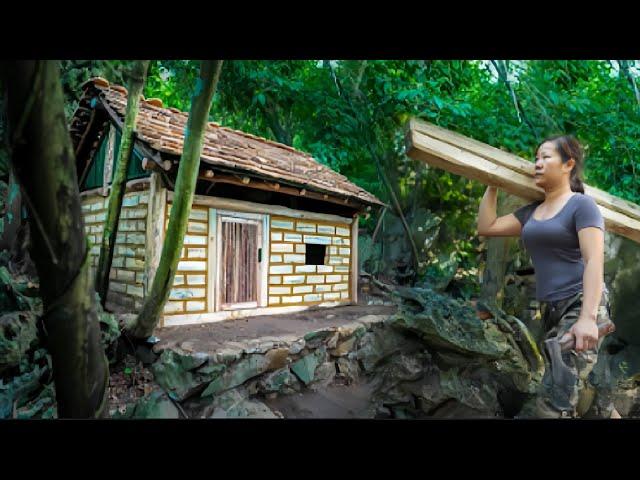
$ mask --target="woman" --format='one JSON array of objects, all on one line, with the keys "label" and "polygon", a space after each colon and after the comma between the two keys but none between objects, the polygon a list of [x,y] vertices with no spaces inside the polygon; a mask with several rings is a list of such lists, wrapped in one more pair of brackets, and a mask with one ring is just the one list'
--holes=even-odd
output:
[{"label": "woman", "polygon": [[[526,250],[530,253],[536,273],[536,297],[539,302],[545,340],[553,338],[561,339],[574,336],[575,348],[561,353],[562,360],[571,373],[563,375],[552,371],[551,352],[541,347],[545,355],[545,373],[540,391],[536,397],[525,404],[520,416],[552,418],[581,416],[586,408],[581,401],[592,388],[588,383],[588,376],[596,362],[598,350],[602,341],[598,334],[598,324],[608,321],[609,312],[608,293],[603,281],[604,245],[604,220],[594,200],[585,194],[581,176],[583,168],[583,149],[573,136],[564,135],[548,138],[537,147],[535,166],[535,184],[545,190],[545,201],[531,203],[510,214],[497,218],[496,212],[497,188],[491,186],[487,188],[479,208],[478,233],[482,236],[522,236]],[[597,416],[617,416],[610,401],[601,396],[594,406]]]}]

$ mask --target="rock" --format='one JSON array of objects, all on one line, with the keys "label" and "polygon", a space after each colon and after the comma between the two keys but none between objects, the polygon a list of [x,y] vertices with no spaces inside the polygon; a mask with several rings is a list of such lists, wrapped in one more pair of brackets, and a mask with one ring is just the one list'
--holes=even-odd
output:
[{"label": "rock", "polygon": [[25,283],[20,282],[19,278],[14,278],[5,266],[0,266],[0,312],[14,311],[29,312],[40,308],[41,302],[38,296],[34,297],[25,295],[29,289],[28,286],[30,282],[25,285]]},{"label": "rock", "polygon": [[355,353],[355,358],[362,362],[363,369],[367,372],[372,372],[376,365],[386,358],[396,353],[402,352],[409,353],[419,351],[424,347],[417,339],[408,337],[401,332],[395,329],[383,328],[367,332],[361,337],[358,343],[358,347]]},{"label": "rock", "polygon": [[[371,314],[359,318],[356,320],[367,327],[371,325],[383,323],[383,322],[390,317],[387,315],[375,315]],[[383,303],[381,300],[379,304]]]},{"label": "rock", "polygon": [[[544,369],[542,357],[529,331],[524,324],[514,317],[507,315],[495,306],[494,310],[498,315],[495,320],[480,320],[471,305],[434,291],[428,288],[398,288],[393,294],[401,302],[397,312],[384,323],[398,330],[404,330],[418,335],[425,346],[436,351],[448,351],[463,355],[473,362],[491,365],[496,374],[511,377],[516,388],[522,392],[533,392],[541,380]],[[512,333],[498,327],[498,324],[507,324]]]},{"label": "rock", "polygon": [[290,344],[289,349],[289,353],[293,355],[295,355],[299,353],[305,348],[306,344],[305,340],[302,338],[295,340]]},{"label": "rock", "polygon": [[334,382],[336,375],[336,366],[333,361],[329,361],[323,363],[316,368],[314,374],[314,378],[312,384],[314,389],[326,387],[330,384]]},{"label": "rock", "polygon": [[16,312],[6,313],[0,316],[0,373],[7,369],[17,366],[28,350],[36,346],[37,342],[36,315],[30,312],[27,311],[23,312]]},{"label": "rock", "polygon": [[215,351],[212,355],[217,363],[224,363],[228,365],[233,363],[239,360],[242,356],[244,352],[244,349],[238,347],[230,346],[225,345],[225,347],[221,349]]},{"label": "rock", "polygon": [[614,404],[617,411],[624,418],[640,418],[640,388],[637,387],[633,389],[621,389],[617,390],[614,396]]},{"label": "rock", "polygon": [[356,382],[359,378],[359,367],[358,362],[354,359],[346,357],[340,357],[336,362],[338,371],[338,375],[344,377],[347,381],[347,383],[351,383]]},{"label": "rock", "polygon": [[190,352],[188,353],[194,352],[194,345],[193,341],[185,341],[180,343],[179,348],[186,352]]},{"label": "rock", "polygon": [[589,379],[591,384],[595,387],[596,395],[590,414],[601,414],[597,418],[601,418],[603,410],[607,408],[608,402],[613,401],[616,409],[623,417],[635,417],[640,416],[640,396],[637,391],[640,384],[640,346],[627,344],[618,338],[616,332],[604,340],[597,362],[593,369]]},{"label": "rock", "polygon": [[300,381],[307,385],[313,381],[316,369],[319,364],[324,361],[326,355],[326,351],[324,347],[321,347],[314,352],[307,355],[292,364],[290,368],[293,373],[297,376]]},{"label": "rock", "polygon": [[219,377],[226,368],[225,364],[217,364],[205,365],[208,358],[206,354],[199,353],[192,355],[183,355],[173,350],[165,350],[157,361],[151,367],[156,382],[177,400],[182,401],[198,393],[205,388],[206,384]]},{"label": "rock", "polygon": [[612,320],[616,323],[616,336],[631,345],[640,345],[640,328],[638,320],[638,313],[640,309],[640,295],[638,295],[638,286],[640,282],[640,245],[627,239],[619,239],[619,245],[616,256],[608,260],[605,264],[605,275],[609,285]]},{"label": "rock", "polygon": [[303,337],[306,343],[306,347],[311,350],[317,348],[321,345],[325,343],[332,337],[333,337],[336,329],[334,327],[330,327],[332,328],[315,331],[308,333]]},{"label": "rock", "polygon": [[250,342],[250,341],[241,342],[231,341],[227,341],[229,342],[225,342],[224,346],[230,348],[241,350],[243,353],[246,349],[251,347]]},{"label": "rock", "polygon": [[375,386],[374,393],[375,398],[385,404],[396,404],[412,402],[415,394],[413,383],[419,380],[423,377],[424,373],[429,367],[429,355],[422,353],[409,354],[399,353],[390,357],[382,364],[376,367],[374,381]]},{"label": "rock", "polygon": [[202,394],[203,397],[210,396],[241,385],[248,380],[268,371],[278,369],[286,365],[288,354],[288,348],[280,348],[271,350],[264,355],[258,354],[252,354],[247,356],[235,364],[231,365],[225,373],[212,381]]},{"label": "rock", "polygon": [[339,335],[339,340],[343,340],[354,335],[359,338],[366,332],[366,327],[362,323],[356,322],[348,323],[337,328]]},{"label": "rock", "polygon": [[267,393],[275,392],[277,393],[282,392],[285,387],[293,385],[294,378],[289,369],[286,367],[269,373],[262,377],[258,383],[260,390]]},{"label": "rock", "polygon": [[19,408],[26,404],[28,399],[32,397],[42,386],[41,381],[45,379],[49,369],[47,366],[42,367],[37,365],[25,365],[18,376],[15,376],[8,381],[0,380],[0,419],[12,418],[14,404]]},{"label": "rock", "polygon": [[268,351],[265,355],[265,359],[266,363],[265,367],[265,371],[275,370],[283,367],[287,365],[287,361],[289,354],[289,348],[276,348]]},{"label": "rock", "polygon": [[257,339],[251,342],[249,346],[245,349],[245,353],[249,354],[258,353],[262,354],[267,352],[272,349],[276,346],[276,342],[271,340]]},{"label": "rock", "polygon": [[213,412],[208,418],[280,418],[263,403],[254,399],[248,399],[240,392],[236,390],[230,390],[216,397],[213,403]]},{"label": "rock", "polygon": [[332,349],[336,348],[339,337],[340,336],[338,332],[335,332],[335,334],[329,338],[325,344],[328,349]]},{"label": "rock", "polygon": [[166,397],[164,393],[155,391],[151,393],[149,396],[141,398],[133,407],[133,411],[129,414],[125,414],[129,418],[146,419],[177,419],[181,417],[179,411],[172,401]]},{"label": "rock", "polygon": [[440,373],[440,385],[443,395],[453,398],[469,408],[478,412],[481,416],[494,417],[501,413],[501,408],[498,403],[496,390],[490,383],[475,381],[462,375],[458,369],[454,368]]},{"label": "rock", "polygon": [[337,357],[345,356],[346,355],[353,350],[357,338],[354,336],[338,344],[334,349],[329,352],[332,356]]}]

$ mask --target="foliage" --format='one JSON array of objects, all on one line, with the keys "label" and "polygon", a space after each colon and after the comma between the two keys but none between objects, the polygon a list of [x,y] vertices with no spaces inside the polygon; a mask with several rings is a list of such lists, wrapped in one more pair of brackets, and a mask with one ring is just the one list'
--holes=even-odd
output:
[{"label": "foliage", "polygon": [[[226,61],[210,114],[211,120],[302,149],[391,205],[391,199],[375,162],[379,162],[390,181],[406,218],[412,218],[423,209],[444,220],[426,257],[420,252],[421,275],[447,276],[452,265],[457,265],[458,277],[475,267],[478,244],[476,229],[477,208],[485,186],[416,162],[404,155],[404,129],[409,117],[416,116],[532,160],[537,143],[550,133],[573,133],[585,144],[587,155],[585,181],[627,200],[640,203],[640,184],[637,173],[640,160],[640,102],[635,98],[633,81],[640,73],[638,61],[579,61],[557,60],[530,61],[358,60]],[[194,61],[162,60],[152,62],[144,96],[159,97],[168,105],[187,111],[198,64]],[[117,63],[93,62],[89,67],[117,83]],[[362,225],[372,233],[380,213],[375,212]],[[392,214],[383,223],[382,230],[392,229]]]}]

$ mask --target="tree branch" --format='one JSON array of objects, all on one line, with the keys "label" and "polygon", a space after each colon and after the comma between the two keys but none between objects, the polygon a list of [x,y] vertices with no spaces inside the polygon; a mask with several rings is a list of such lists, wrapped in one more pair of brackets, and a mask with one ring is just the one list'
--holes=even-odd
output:
[{"label": "tree branch", "polygon": [[528,119],[523,110],[513,87],[508,79],[508,72],[507,67],[503,61],[490,60],[498,73],[500,79],[505,85],[513,101],[517,116],[520,123],[524,121],[535,137],[538,137],[538,133]]},{"label": "tree branch", "polygon": [[628,62],[625,60],[617,60],[618,65],[621,73],[623,73],[627,79],[634,93],[634,95],[639,107],[640,107],[640,92],[637,85],[636,81],[631,72],[629,68]]}]

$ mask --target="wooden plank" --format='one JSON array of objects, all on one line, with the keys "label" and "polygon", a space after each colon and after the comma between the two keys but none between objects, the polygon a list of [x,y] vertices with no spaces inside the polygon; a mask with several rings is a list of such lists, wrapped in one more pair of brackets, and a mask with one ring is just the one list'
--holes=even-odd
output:
[{"label": "wooden plank", "polygon": [[213,208],[209,208],[209,236],[207,244],[208,248],[207,283],[208,287],[207,302],[208,312],[216,312],[216,293],[219,287],[216,283],[217,259],[217,210]]},{"label": "wooden plank", "polygon": [[262,236],[262,242],[261,246],[262,250],[262,255],[260,269],[260,287],[259,306],[264,307],[268,306],[268,283],[270,259],[270,215],[263,215],[261,232]]},{"label": "wooden plank", "polygon": [[[320,220],[337,223],[342,225],[345,224],[349,225],[353,222],[352,218],[338,216],[338,215],[319,213],[293,209],[277,205],[273,205],[257,203],[240,200],[218,197],[202,195],[194,195],[193,203],[199,205],[215,208],[241,212],[280,215],[295,218],[314,220]],[[168,196],[169,201],[172,201],[175,192],[169,191]]]},{"label": "wooden plank", "polygon": [[[145,189],[145,184],[149,183],[150,179],[147,177],[144,178],[134,179],[127,182],[126,185],[126,193],[129,193],[129,191],[140,190]],[[108,196],[103,194],[103,187],[99,187],[92,189],[83,191],[78,194],[81,198],[85,197],[89,197],[93,195],[98,195],[102,197]]]},{"label": "wooden plank", "polygon": [[108,136],[107,151],[105,157],[103,169],[103,179],[102,192],[105,197],[110,192],[111,179],[113,171],[113,167],[115,162],[115,129],[112,124],[110,126]]},{"label": "wooden plank", "polygon": [[268,191],[276,191],[294,196],[306,196],[314,199],[346,206],[360,210],[364,210],[368,203],[359,199],[357,200],[352,197],[340,197],[327,193],[323,193],[313,192],[306,189],[280,185],[276,188],[274,183],[268,181],[255,178],[243,177],[243,179],[239,179],[234,176],[216,173],[214,177],[207,177],[204,172],[200,172],[197,180],[204,180],[217,183],[225,183],[250,188]]},{"label": "wooden plank", "polygon": [[[418,132],[451,145],[468,151],[499,165],[503,166],[522,174],[533,177],[535,168],[534,163],[518,156],[471,138],[415,118],[409,122],[409,130]],[[599,204],[609,209],[623,214],[640,221],[640,206],[633,203],[612,195],[605,191],[585,184],[585,193],[593,198]]]},{"label": "wooden plank", "polygon": [[146,263],[149,265],[147,282],[150,289],[161,257],[162,247],[165,236],[165,230],[164,226],[166,213],[167,191],[164,187],[159,174],[155,173],[151,176],[156,185],[153,197],[149,196],[149,203],[153,202],[151,217],[147,218],[147,224],[150,229],[148,231],[147,242],[150,247],[150,254],[146,259]]},{"label": "wooden plank", "polygon": [[[533,177],[517,172],[460,148],[412,130],[407,133],[407,155],[413,158],[462,176],[490,185],[494,185],[507,192],[529,200],[544,200],[544,192],[540,187],[536,186]],[[598,204],[608,230],[631,239],[640,243],[640,221]]]}]

